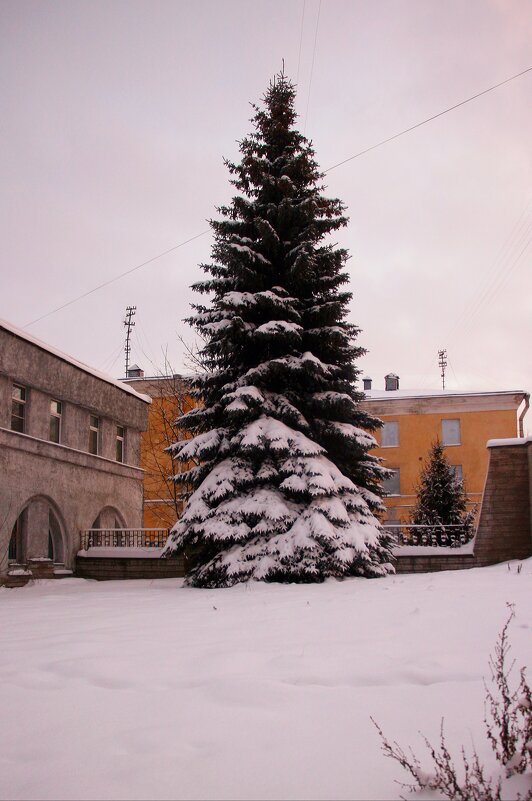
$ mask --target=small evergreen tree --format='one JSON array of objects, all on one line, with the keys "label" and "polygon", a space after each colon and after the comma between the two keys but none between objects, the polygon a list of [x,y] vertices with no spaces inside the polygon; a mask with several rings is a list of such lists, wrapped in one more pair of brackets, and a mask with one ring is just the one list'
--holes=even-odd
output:
[{"label": "small evergreen tree", "polygon": [[214,263],[201,266],[211,276],[193,289],[213,295],[209,306],[197,305],[190,321],[206,342],[201,354],[208,371],[196,379],[195,390],[204,405],[187,413],[177,422],[190,436],[171,447],[175,456],[185,463],[193,459],[197,464],[175,478],[193,489],[187,506],[170,537],[164,555],[186,548],[195,553],[195,564],[187,579],[194,586],[226,586],[252,578],[273,581],[321,581],[330,576],[380,576],[390,572],[390,540],[373,514],[381,508],[381,479],[384,471],[367,450],[376,443],[370,433],[381,423],[358,408],[363,395],[354,388],[359,372],[354,363],[365,351],[354,343],[360,330],[345,320],[351,295],[340,288],[349,280],[343,269],[349,254],[344,250],[322,240],[348,223],[340,200],[325,198],[311,143],[295,129],[295,89],[282,73],[269,86],[261,107],[254,106],[254,132],[240,142],[241,163],[226,162],[238,193],[229,205],[218,209],[221,219],[212,221]]},{"label": "small evergreen tree", "polygon": [[462,479],[457,477],[455,472],[446,457],[442,443],[438,439],[431,447],[428,458],[422,469],[418,486],[416,491],[417,500],[411,516],[411,524],[436,526],[433,530],[429,528],[428,533],[440,531],[442,526],[455,525],[464,526],[457,534],[469,539],[471,535],[474,512],[467,512],[467,497]]}]

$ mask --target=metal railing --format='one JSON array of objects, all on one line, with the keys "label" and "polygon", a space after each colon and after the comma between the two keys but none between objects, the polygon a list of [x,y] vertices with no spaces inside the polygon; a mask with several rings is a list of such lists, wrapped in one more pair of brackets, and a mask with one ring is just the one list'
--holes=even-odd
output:
[{"label": "metal railing", "polygon": [[127,529],[100,529],[94,528],[81,531],[81,549],[86,550],[92,547],[100,547],[161,548],[165,545],[169,535],[169,529],[151,528]]},{"label": "metal railing", "polygon": [[429,524],[417,525],[413,524],[385,523],[382,527],[393,535],[398,546],[414,546],[459,548],[472,540],[475,534],[475,526],[464,524],[453,524],[447,525]]}]

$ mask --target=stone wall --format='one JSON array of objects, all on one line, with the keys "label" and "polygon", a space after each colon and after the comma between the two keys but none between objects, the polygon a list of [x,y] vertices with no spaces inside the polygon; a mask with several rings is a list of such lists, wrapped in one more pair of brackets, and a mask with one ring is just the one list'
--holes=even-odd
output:
[{"label": "stone wall", "polygon": [[521,439],[492,441],[488,442],[490,457],[488,471],[475,543],[475,559],[478,566],[487,565],[514,559],[522,559],[532,556],[531,511],[532,437]]},{"label": "stone wall", "polygon": [[[17,520],[17,554],[10,560],[25,563],[31,558],[44,559],[49,557],[49,537],[53,542],[53,559],[73,569],[80,544],[80,530],[90,528],[100,516],[108,516],[109,524],[135,528],[142,527],[143,471],[139,468],[140,448],[140,432],[146,429],[149,400],[131,389],[28,336],[22,331],[0,323],[0,582],[8,570],[10,539]],[[25,389],[22,432],[12,430],[12,396],[14,383]],[[51,401],[61,402],[60,439],[58,443],[50,440]],[[99,419],[98,454],[89,453],[89,431],[91,414]],[[122,461],[117,461],[117,441],[118,427],[125,429],[125,449]]]},{"label": "stone wall", "polygon": [[532,437],[518,439],[494,440],[488,442],[489,462],[479,519],[474,545],[473,554],[423,555],[408,556],[403,553],[396,558],[396,573],[412,573],[464,569],[484,566],[517,559],[525,559],[532,556]]},{"label": "stone wall", "polygon": [[[42,508],[51,508],[59,520],[62,537],[63,562],[68,567],[74,567],[76,554],[80,547],[80,531],[91,527],[103,509],[113,508],[126,527],[139,529],[142,525],[142,470],[89,454],[6,430],[0,429],[0,576],[7,571],[8,542],[15,522],[21,513],[29,504],[32,517]],[[25,549],[26,556],[47,556],[48,528],[46,518],[32,526],[32,520],[27,520],[31,530]]]},{"label": "stone wall", "polygon": [[165,559],[141,558],[108,558],[84,556],[78,556],[76,563],[76,576],[83,578],[102,580],[133,579],[153,579],[183,577],[185,573],[184,568],[184,560],[182,556]]},{"label": "stone wall", "polygon": [[450,554],[448,555],[425,555],[407,556],[403,555],[396,557],[395,565],[396,573],[400,574],[405,573],[420,573],[467,569],[477,566],[474,554]]}]

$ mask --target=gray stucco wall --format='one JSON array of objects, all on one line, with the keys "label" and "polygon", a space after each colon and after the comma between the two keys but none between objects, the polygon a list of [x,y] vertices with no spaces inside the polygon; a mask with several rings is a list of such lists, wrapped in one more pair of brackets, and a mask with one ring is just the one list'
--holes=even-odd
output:
[{"label": "gray stucco wall", "polygon": [[[138,466],[140,453],[140,434],[147,426],[148,404],[138,396],[102,379],[37,345],[14,334],[0,325],[0,577],[7,571],[9,542],[14,525],[21,512],[26,508],[26,539],[24,550],[26,556],[46,557],[48,541],[47,510],[51,508],[60,524],[62,541],[61,551],[66,567],[74,567],[75,555],[79,549],[79,530],[91,527],[102,510],[109,510],[102,518],[104,525],[113,525],[115,516],[127,527],[138,528],[142,526],[143,472]],[[14,382],[27,388],[24,434],[11,430],[11,401]],[[58,400],[62,402],[61,443],[49,442],[50,400]],[[99,455],[89,454],[89,420],[91,414],[99,417]],[[125,428],[125,463],[116,462],[116,426]]]}]

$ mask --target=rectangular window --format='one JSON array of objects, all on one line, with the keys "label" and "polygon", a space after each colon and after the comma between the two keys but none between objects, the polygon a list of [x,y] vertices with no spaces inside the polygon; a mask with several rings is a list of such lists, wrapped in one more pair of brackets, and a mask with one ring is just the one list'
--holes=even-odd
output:
[{"label": "rectangular window", "polygon": [[460,419],[442,419],[441,423],[442,431],[442,445],[461,445],[460,428]]},{"label": "rectangular window", "polygon": [[13,385],[12,394],[11,421],[11,429],[20,433],[25,433],[26,412],[27,392],[25,387],[17,385]]},{"label": "rectangular window", "polygon": [[455,475],[455,478],[461,482],[463,481],[463,478],[462,465],[450,465]]},{"label": "rectangular window", "polygon": [[117,425],[116,432],[116,462],[124,462],[124,442],[125,432],[123,427]]},{"label": "rectangular window", "polygon": [[395,447],[399,446],[399,422],[385,422],[381,430],[381,447]]},{"label": "rectangular window", "polygon": [[8,549],[8,560],[11,562],[17,562],[20,550],[19,545],[20,534],[19,529],[19,519],[16,521],[12,531]]},{"label": "rectangular window", "polygon": [[89,432],[89,453],[97,455],[98,454],[99,436],[99,418],[96,416],[90,415]]},{"label": "rectangular window", "polygon": [[61,438],[62,403],[58,401],[52,400],[50,403],[50,421],[49,438],[51,442],[59,443]]},{"label": "rectangular window", "polygon": [[392,508],[388,508],[387,512],[387,516],[384,521],[384,525],[389,533],[398,538],[398,543],[402,545],[401,534],[400,521],[396,510]]},{"label": "rectangular window", "polygon": [[383,481],[383,488],[386,495],[400,495],[400,470],[397,468],[393,469],[391,475]]}]

